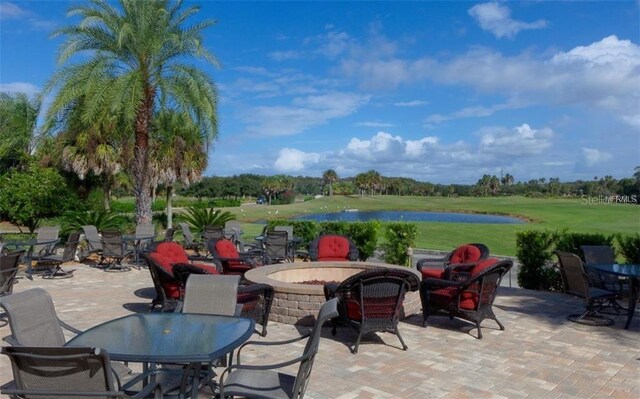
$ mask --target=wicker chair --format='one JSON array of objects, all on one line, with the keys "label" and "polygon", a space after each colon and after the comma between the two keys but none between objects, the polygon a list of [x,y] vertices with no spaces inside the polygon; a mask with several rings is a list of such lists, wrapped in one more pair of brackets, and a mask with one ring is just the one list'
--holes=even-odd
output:
[{"label": "wicker chair", "polygon": [[345,236],[333,234],[325,234],[316,238],[309,244],[308,253],[311,261],[357,261],[359,258],[359,253],[357,248],[352,240]]},{"label": "wicker chair", "polygon": [[581,314],[570,315],[567,317],[570,321],[582,324],[604,326],[612,325],[615,321],[601,314],[601,310],[609,303],[618,297],[618,292],[610,291],[597,286],[591,286],[589,276],[585,270],[583,262],[577,255],[567,252],[555,251],[559,261],[558,263],[563,281],[563,289],[565,293],[583,298],[586,305],[585,311]]},{"label": "wicker chair", "polygon": [[1,387],[1,393],[14,397],[29,398],[45,397],[50,398],[91,397],[124,398],[144,398],[155,392],[157,398],[161,397],[160,388],[155,384],[147,384],[144,389],[132,394],[127,391],[127,387],[137,384],[139,380],[132,380],[123,386],[120,385],[120,380],[114,375],[107,351],[94,348],[78,347],[2,347],[2,353],[10,358],[14,381]]},{"label": "wicker chair", "polygon": [[500,261],[493,258],[489,258],[475,264],[459,266],[449,272],[446,279],[436,278],[423,279],[420,289],[420,294],[423,310],[423,324],[426,328],[428,316],[441,315],[461,318],[475,323],[477,330],[477,338],[481,340],[482,336],[480,324],[485,319],[492,319],[497,323],[501,330],[505,330],[503,326],[494,314],[492,307],[498,287],[503,276],[509,271],[513,264],[511,260]]},{"label": "wicker chair", "polygon": [[[322,306],[317,317],[315,325],[311,333],[290,340],[277,342],[250,341],[241,346],[237,353],[237,362],[229,367],[220,375],[220,397],[231,397],[238,396],[248,398],[271,398],[300,399],[304,397],[316,355],[319,349],[320,337],[323,324],[338,315],[336,298],[327,302]],[[265,365],[244,365],[241,361],[241,354],[243,349],[252,345],[266,345],[273,346],[275,354],[278,349],[278,345],[284,345],[299,341],[304,339],[308,339],[301,356],[275,364]],[[296,376],[288,374],[275,370],[296,363],[300,364]]]},{"label": "wicker chair", "polygon": [[174,276],[173,270],[176,265],[187,264],[204,271],[209,274],[219,274],[220,270],[214,266],[200,263],[192,264],[184,248],[179,244],[175,242],[160,242],[150,252],[141,254],[148,264],[149,271],[156,291],[156,295],[151,304],[151,311],[158,307],[163,311],[173,311],[181,303],[183,295],[180,283]]},{"label": "wicker chair", "polygon": [[[259,333],[263,336],[267,336],[267,326],[274,295],[274,290],[269,284],[250,284],[246,285],[238,285],[236,302],[241,308],[239,316],[252,318],[263,327]],[[189,277],[193,274],[210,274],[205,270],[194,265],[184,264],[178,264],[173,267],[173,275],[182,288],[179,292],[186,292],[186,288]]]},{"label": "wicker chair", "polygon": [[80,232],[72,232],[69,236],[65,245],[63,255],[57,255],[53,254],[40,258],[37,263],[38,266],[43,265],[48,267],[48,271],[43,275],[43,278],[68,278],[73,277],[73,270],[66,271],[61,268],[63,263],[74,261],[80,237]]},{"label": "wicker chair", "polygon": [[476,243],[471,243],[460,246],[442,258],[436,259],[422,259],[417,262],[417,270],[421,272],[423,278],[443,278],[445,269],[450,266],[454,268],[454,265],[463,264],[476,263],[487,258],[489,255],[489,249],[484,244]]},{"label": "wicker chair", "polygon": [[214,259],[222,265],[222,274],[233,274],[243,276],[245,272],[263,263],[262,258],[262,253],[253,251],[242,253],[239,252],[233,242],[225,238],[207,241],[207,247],[213,259]]},{"label": "wicker chair", "polygon": [[389,332],[398,336],[404,350],[406,350],[407,346],[401,336],[398,327],[401,307],[407,291],[416,291],[421,283],[418,275],[412,271],[392,268],[378,268],[363,271],[348,278],[339,284],[327,284],[324,288],[326,299],[339,298],[339,317],[334,322],[332,334],[336,335],[336,328],[338,324],[344,324],[354,329],[358,334],[352,353],[357,353],[362,336],[371,332]]}]

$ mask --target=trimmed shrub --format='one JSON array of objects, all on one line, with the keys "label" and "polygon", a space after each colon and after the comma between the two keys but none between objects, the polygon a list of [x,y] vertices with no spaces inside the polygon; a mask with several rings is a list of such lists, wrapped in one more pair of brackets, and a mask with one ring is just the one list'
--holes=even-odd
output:
[{"label": "trimmed shrub", "polygon": [[584,262],[584,255],[580,247],[584,245],[600,245],[613,246],[614,236],[612,235],[608,236],[603,234],[595,233],[572,233],[565,231],[563,231],[557,234],[557,239],[555,247],[556,250],[560,251],[573,253],[579,256]]},{"label": "trimmed shrub", "polygon": [[414,223],[398,222],[393,222],[385,224],[385,237],[386,241],[382,246],[384,253],[384,259],[386,263],[399,265],[410,266],[411,259],[407,252],[408,248],[413,248],[415,244],[415,240],[417,233],[417,227]]},{"label": "trimmed shrub", "polygon": [[535,231],[525,231],[516,233],[516,254],[520,263],[518,275],[518,284],[523,288],[539,290],[557,290],[562,287],[561,277],[559,272],[552,264],[553,249],[558,236],[557,232],[533,230]]},{"label": "trimmed shrub", "polygon": [[365,261],[373,255],[377,247],[378,233],[381,225],[380,221],[374,220],[373,221],[353,223],[348,224],[348,232],[346,235],[353,240],[359,252],[359,261]]},{"label": "trimmed shrub", "polygon": [[640,234],[636,233],[637,234],[629,236],[619,235],[616,236],[621,252],[625,259],[626,263],[640,264]]}]

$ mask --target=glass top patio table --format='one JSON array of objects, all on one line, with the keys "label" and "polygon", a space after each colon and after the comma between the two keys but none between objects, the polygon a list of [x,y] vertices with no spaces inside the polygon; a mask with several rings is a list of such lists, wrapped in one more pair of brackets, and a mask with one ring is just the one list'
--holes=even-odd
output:
[{"label": "glass top patio table", "polygon": [[625,329],[628,329],[635,313],[635,308],[640,290],[640,264],[620,264],[615,263],[611,264],[590,264],[586,266],[599,271],[620,276],[629,277],[630,281],[630,288],[628,308],[628,314]]},{"label": "glass top patio table", "polygon": [[65,346],[89,346],[103,348],[108,352],[112,360],[149,363],[203,363],[210,362],[232,351],[247,340],[254,331],[254,323],[253,319],[227,316],[173,313],[153,313],[149,314],[133,314],[98,325],[81,333],[69,341]]}]

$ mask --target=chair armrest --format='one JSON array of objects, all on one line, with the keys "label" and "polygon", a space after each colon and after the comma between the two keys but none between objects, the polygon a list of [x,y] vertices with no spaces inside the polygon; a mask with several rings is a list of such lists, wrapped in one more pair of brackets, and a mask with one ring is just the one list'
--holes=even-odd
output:
[{"label": "chair armrest", "polygon": [[430,290],[431,289],[449,288],[447,287],[459,288],[463,286],[463,282],[433,278],[427,278],[427,279],[422,280],[421,288]]},{"label": "chair armrest", "polygon": [[261,341],[248,341],[243,344],[238,348],[237,357],[237,363],[240,364],[240,357],[242,349],[246,347],[251,345],[272,346],[282,345],[294,343],[308,338],[312,334],[308,333],[304,334],[304,335],[290,339],[286,340],[276,341],[267,341],[269,342]]},{"label": "chair armrest", "polygon": [[254,283],[256,284],[244,285],[240,285],[238,288],[238,292],[239,294],[243,293],[266,292],[273,292],[273,287],[265,283]]},{"label": "chair armrest", "polygon": [[14,337],[10,335],[11,336],[7,336],[3,337],[3,340],[8,343],[12,346],[22,346]]},{"label": "chair armrest", "polygon": [[428,259],[424,258],[426,259],[421,259],[417,261],[416,267],[418,271],[421,271],[423,267],[424,268],[444,268],[446,265],[446,259],[444,258],[432,259]]},{"label": "chair armrest", "polygon": [[76,334],[79,334],[84,332],[70,325],[59,319],[58,320],[58,321],[63,328],[67,330]]}]

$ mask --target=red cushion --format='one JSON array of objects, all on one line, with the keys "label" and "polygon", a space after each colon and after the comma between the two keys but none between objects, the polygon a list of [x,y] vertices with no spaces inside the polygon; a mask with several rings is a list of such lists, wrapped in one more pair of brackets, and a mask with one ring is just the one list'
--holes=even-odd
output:
[{"label": "red cushion", "polygon": [[192,264],[205,271],[209,274],[213,274],[215,275],[219,274],[219,273],[216,267],[210,265],[198,263],[196,264]]},{"label": "red cushion", "polygon": [[[477,291],[478,287],[475,283],[467,287],[471,291],[465,291],[460,294],[460,298],[459,309],[472,310],[477,309],[478,303],[478,295],[474,292],[469,292],[472,291]],[[432,291],[429,294],[429,301],[441,306],[445,306],[452,302],[454,299],[453,295],[456,290],[453,288],[443,288],[438,290]],[[496,264],[499,260],[493,258],[489,258],[476,264],[471,271],[470,279],[488,268]]]},{"label": "red cushion", "polygon": [[471,271],[471,273],[470,277],[474,277],[486,269],[492,266],[498,262],[499,262],[499,260],[495,258],[488,258],[476,264]]},{"label": "red cushion", "polygon": [[321,238],[318,243],[318,261],[344,261],[349,260],[349,242],[346,238],[338,236],[327,236]]},{"label": "red cushion", "polygon": [[180,263],[188,263],[189,261],[186,253],[183,247],[178,244],[174,242],[165,242],[158,244],[154,252],[150,255],[154,261],[162,266],[166,269],[169,268],[171,264]]},{"label": "red cushion", "polygon": [[429,278],[437,278],[442,279],[444,274],[444,269],[428,268],[424,268],[420,271],[424,279]]},{"label": "red cushion", "polygon": [[235,246],[230,240],[222,239],[216,241],[215,250],[219,256],[225,258],[238,258],[239,255]]},{"label": "red cushion", "polygon": [[[396,296],[391,297],[377,298],[367,298],[364,306],[365,317],[368,319],[373,318],[379,318],[388,319],[392,318],[396,310]],[[351,298],[346,299],[347,313],[350,320],[361,321],[362,317],[360,308],[360,304],[358,300]]]},{"label": "red cushion", "polygon": [[467,263],[477,262],[481,257],[481,253],[480,249],[473,245],[464,245],[457,248],[452,256],[450,260],[450,264],[454,264]]}]

